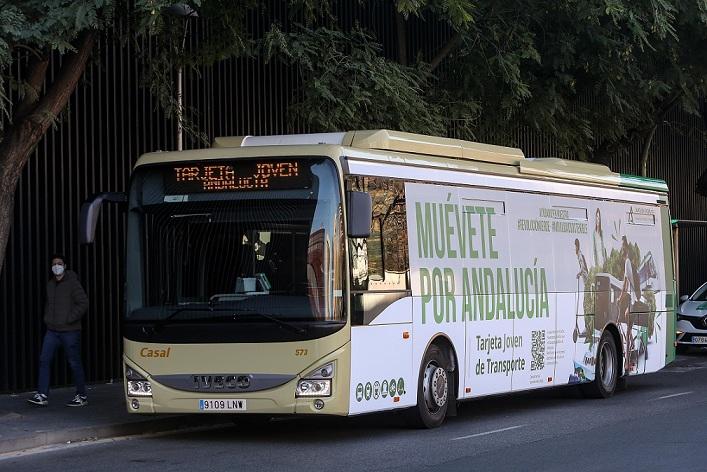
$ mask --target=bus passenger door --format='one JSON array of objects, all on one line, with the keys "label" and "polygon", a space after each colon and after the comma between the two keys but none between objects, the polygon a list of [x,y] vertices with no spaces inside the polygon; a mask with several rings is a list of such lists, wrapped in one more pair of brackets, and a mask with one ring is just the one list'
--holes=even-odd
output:
[{"label": "bus passenger door", "polygon": [[379,177],[357,176],[347,178],[347,189],[370,193],[372,203],[371,228],[369,238],[349,238],[351,297],[351,353],[350,414],[386,410],[414,405],[416,401],[416,378],[413,374],[412,361],[413,346],[412,299],[410,284],[406,222],[406,201],[403,181]]},{"label": "bus passenger door", "polygon": [[368,292],[364,294],[354,294],[355,310],[361,313],[361,322],[366,323],[351,328],[351,351],[350,414],[354,414],[386,410],[414,405],[416,400],[416,383],[412,371],[412,297],[389,293]]}]

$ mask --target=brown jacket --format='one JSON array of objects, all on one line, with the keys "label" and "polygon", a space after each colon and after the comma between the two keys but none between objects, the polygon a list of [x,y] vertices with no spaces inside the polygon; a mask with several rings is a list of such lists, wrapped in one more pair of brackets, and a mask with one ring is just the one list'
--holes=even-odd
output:
[{"label": "brown jacket", "polygon": [[67,270],[62,279],[58,281],[53,277],[48,281],[47,288],[47,299],[45,307],[44,318],[47,328],[56,331],[72,331],[81,329],[81,319],[87,311],[89,302],[87,296],[78,279],[77,275],[73,271]]}]

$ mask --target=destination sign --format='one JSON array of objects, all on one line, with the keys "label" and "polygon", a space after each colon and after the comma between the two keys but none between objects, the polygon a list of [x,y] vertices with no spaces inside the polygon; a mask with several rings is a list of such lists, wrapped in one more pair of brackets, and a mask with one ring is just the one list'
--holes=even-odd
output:
[{"label": "destination sign", "polygon": [[307,163],[295,160],[281,161],[233,161],[226,163],[190,163],[182,165],[176,165],[169,169],[165,179],[169,193],[224,192],[258,190],[272,190],[302,188],[309,188],[311,184],[311,176]]}]

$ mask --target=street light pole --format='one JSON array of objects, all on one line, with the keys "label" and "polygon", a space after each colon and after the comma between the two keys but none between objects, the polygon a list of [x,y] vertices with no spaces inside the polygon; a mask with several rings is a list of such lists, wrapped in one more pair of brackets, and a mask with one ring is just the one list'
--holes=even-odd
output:
[{"label": "street light pole", "polygon": [[182,115],[183,104],[182,85],[182,66],[180,65],[177,71],[177,82],[176,86],[177,90],[177,120],[176,141],[176,145],[177,151],[183,150],[183,138]]}]

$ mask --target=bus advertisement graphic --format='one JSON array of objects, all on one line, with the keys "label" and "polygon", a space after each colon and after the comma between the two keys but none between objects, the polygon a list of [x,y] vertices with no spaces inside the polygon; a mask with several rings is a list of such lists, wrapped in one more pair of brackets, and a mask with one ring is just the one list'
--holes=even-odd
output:
[{"label": "bus advertisement graphic", "polygon": [[[414,326],[438,325],[441,330],[466,330],[466,381],[477,395],[592,380],[597,343],[603,329],[609,322],[618,327],[625,356],[625,371],[632,374],[661,368],[665,351],[665,334],[656,311],[665,292],[663,260],[652,256],[663,252],[660,230],[660,214],[651,206],[508,191],[406,183],[406,193],[412,293],[419,298],[420,311]],[[653,231],[647,231],[647,225],[655,226]],[[643,215],[638,225],[637,214]]]}]

